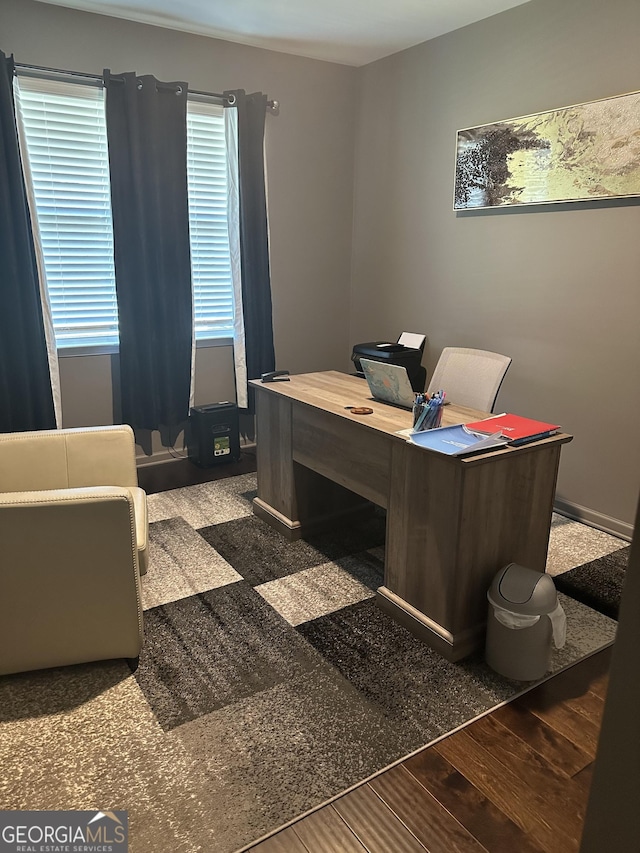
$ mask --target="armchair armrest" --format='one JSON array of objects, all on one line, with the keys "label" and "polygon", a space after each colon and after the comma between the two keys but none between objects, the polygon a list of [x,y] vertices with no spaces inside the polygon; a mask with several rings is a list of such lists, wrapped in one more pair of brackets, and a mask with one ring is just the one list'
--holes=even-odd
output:
[{"label": "armchair armrest", "polygon": [[0,497],[0,674],[101,659],[138,657],[142,642],[142,614],[133,500],[127,488],[101,487],[3,493]]}]

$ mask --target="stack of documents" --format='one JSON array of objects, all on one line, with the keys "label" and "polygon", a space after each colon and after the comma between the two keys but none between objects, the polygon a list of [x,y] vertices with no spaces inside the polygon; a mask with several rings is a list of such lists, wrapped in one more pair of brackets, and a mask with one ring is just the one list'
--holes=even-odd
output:
[{"label": "stack of documents", "polygon": [[409,441],[421,447],[451,456],[459,456],[506,446],[509,441],[498,432],[493,435],[488,435],[472,431],[464,424],[428,430],[411,434]]},{"label": "stack of documents", "polygon": [[508,440],[510,446],[518,446],[522,444],[548,437],[557,433],[561,426],[535,420],[512,414],[503,413],[483,420],[467,424],[467,428],[486,435],[491,435],[498,433]]}]

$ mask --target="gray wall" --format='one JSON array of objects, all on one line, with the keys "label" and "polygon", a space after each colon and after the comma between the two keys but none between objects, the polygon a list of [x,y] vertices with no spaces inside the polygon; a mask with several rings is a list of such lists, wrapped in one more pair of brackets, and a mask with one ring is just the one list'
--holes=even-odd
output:
[{"label": "gray wall", "polygon": [[[635,203],[591,203],[460,214],[452,213],[455,132],[460,128],[640,89],[640,4],[635,0],[537,0],[358,70],[23,0],[0,0],[0,47],[23,62],[90,72],[134,70],[167,80],[185,78],[192,88],[219,91],[228,88],[260,89],[281,102],[280,116],[267,116],[267,152],[275,335],[278,366],[297,372],[331,368],[347,370],[352,343],[396,336],[404,329],[428,334],[426,364],[430,374],[443,345],[466,345],[509,353],[514,360],[498,400],[498,408],[560,423],[576,437],[563,451],[557,497],[576,516],[617,532],[630,533],[638,493],[640,446],[635,434],[640,417],[638,393],[640,290],[640,207]],[[101,423],[112,417],[111,358],[94,356],[61,360],[65,424]],[[217,347],[197,352],[195,402],[202,403],[233,396],[231,350]],[[606,411],[595,403],[606,392]]]},{"label": "gray wall", "polygon": [[640,463],[638,377],[640,373],[640,207],[637,202],[582,203],[471,213],[452,212],[455,137],[458,129],[640,89],[640,4],[635,0],[536,0],[358,70],[358,124],[355,163],[355,214],[350,341],[391,337],[405,329],[428,334],[430,349],[425,362],[429,375],[444,345],[472,346],[505,353],[514,357],[495,408],[561,424],[575,439],[563,449],[557,496],[578,515],[613,530],[630,533],[638,494]]},{"label": "gray wall", "polygon": [[[349,67],[277,53],[26,0],[0,0],[0,48],[19,62],[98,74],[107,66],[116,73],[128,70],[153,74],[161,80],[187,80],[191,89],[221,92],[232,87],[263,91],[280,101],[279,115],[267,115],[266,144],[270,221],[272,285],[277,366],[297,372],[327,369],[346,369],[352,216],[355,69]],[[61,359],[64,426],[100,424],[112,420],[112,357],[106,356]],[[196,404],[234,398],[232,355],[228,346],[197,350],[195,386]]]}]

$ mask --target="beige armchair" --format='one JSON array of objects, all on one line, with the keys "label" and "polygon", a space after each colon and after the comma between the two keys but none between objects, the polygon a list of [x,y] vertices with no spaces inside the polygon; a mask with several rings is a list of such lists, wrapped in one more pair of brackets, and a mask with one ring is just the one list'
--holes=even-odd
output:
[{"label": "beige armchair", "polygon": [[139,574],[146,572],[148,559],[146,495],[137,485],[133,431],[127,426],[101,427],[0,434],[0,674],[120,657],[137,659],[142,645],[142,611]]}]

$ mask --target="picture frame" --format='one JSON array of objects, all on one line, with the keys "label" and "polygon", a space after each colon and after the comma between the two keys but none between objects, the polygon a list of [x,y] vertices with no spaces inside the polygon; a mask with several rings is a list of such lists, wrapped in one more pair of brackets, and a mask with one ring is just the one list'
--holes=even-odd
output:
[{"label": "picture frame", "polygon": [[454,211],[539,204],[634,197],[640,196],[640,91],[625,94],[459,130],[456,139]]}]

